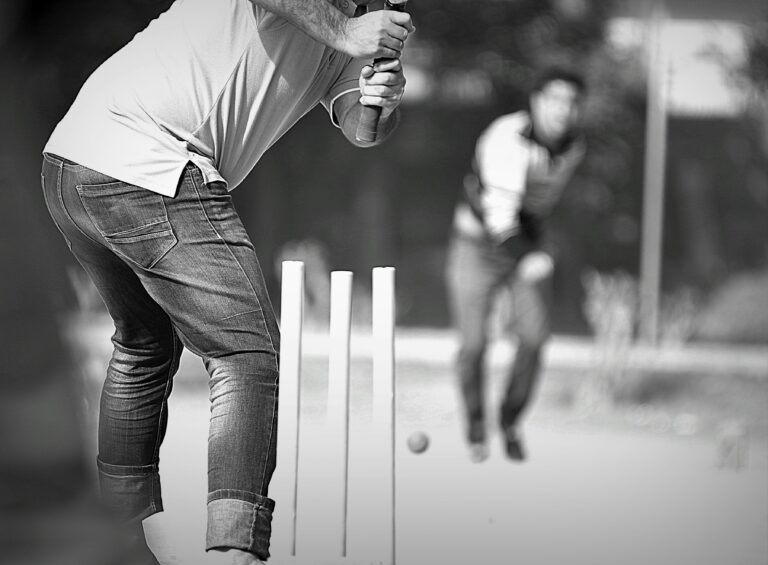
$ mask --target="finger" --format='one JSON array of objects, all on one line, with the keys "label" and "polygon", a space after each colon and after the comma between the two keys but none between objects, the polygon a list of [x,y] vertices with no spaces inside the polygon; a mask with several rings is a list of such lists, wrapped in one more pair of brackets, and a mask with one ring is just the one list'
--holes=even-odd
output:
[{"label": "finger", "polygon": [[363,84],[360,90],[362,95],[385,97],[395,96],[400,94],[404,89],[401,87],[396,87],[384,85],[377,85]]},{"label": "finger", "polygon": [[399,42],[400,45],[404,45],[409,35],[409,31],[405,28],[390,22],[385,22],[380,30],[381,36]]},{"label": "finger", "polygon": [[390,86],[405,85],[405,79],[401,73],[396,73],[384,72],[382,73],[375,73],[371,78],[364,78],[367,85],[383,85]]},{"label": "finger", "polygon": [[403,27],[396,25],[391,25],[386,27],[386,32],[392,37],[399,40],[404,43],[409,38],[409,33],[407,29]]},{"label": "finger", "polygon": [[361,76],[365,79],[369,79],[375,75],[375,71],[373,67],[369,65],[365,65],[361,70]]},{"label": "finger", "polygon": [[395,58],[376,62],[373,66],[374,71],[378,73],[385,72],[399,72],[403,69],[400,60],[400,59]]},{"label": "finger", "polygon": [[399,54],[402,50],[404,46],[404,42],[396,38],[390,36],[382,39],[381,41],[381,45],[395,51]]},{"label": "finger", "polygon": [[374,66],[374,74],[365,80],[372,84],[393,84],[397,82],[402,82],[406,79],[401,71],[377,71]]},{"label": "finger", "polygon": [[361,89],[360,93],[362,97],[371,98],[382,99],[397,100],[401,99],[404,93],[404,89],[385,89],[379,90]]},{"label": "finger", "polygon": [[390,15],[390,21],[405,29],[409,34],[415,31],[411,16],[406,12],[387,11],[387,14]]},{"label": "finger", "polygon": [[400,55],[400,51],[390,47],[384,46],[381,46],[375,55],[376,58],[387,59],[397,59]]},{"label": "finger", "polygon": [[397,41],[400,45],[404,45],[407,40],[409,36],[408,32],[405,28],[393,25],[389,25],[384,28],[383,31],[386,36],[392,39]]},{"label": "finger", "polygon": [[401,98],[400,96],[393,96],[389,97],[375,96],[364,95],[360,97],[359,101],[362,105],[371,106],[390,107],[394,107],[398,105]]}]

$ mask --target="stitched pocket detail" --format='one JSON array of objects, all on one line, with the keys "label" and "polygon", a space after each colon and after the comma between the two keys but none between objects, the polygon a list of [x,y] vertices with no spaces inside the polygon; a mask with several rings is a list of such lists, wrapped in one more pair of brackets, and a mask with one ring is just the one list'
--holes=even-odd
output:
[{"label": "stitched pocket detail", "polygon": [[168,218],[163,195],[120,181],[114,181],[99,184],[77,185],[76,188],[84,208],[96,228],[114,251],[140,266],[147,269],[154,267],[178,242]]}]

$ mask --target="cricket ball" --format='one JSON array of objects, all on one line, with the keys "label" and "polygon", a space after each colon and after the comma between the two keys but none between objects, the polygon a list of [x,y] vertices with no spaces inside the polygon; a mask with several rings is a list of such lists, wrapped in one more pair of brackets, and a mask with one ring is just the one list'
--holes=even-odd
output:
[{"label": "cricket ball", "polygon": [[416,454],[420,454],[426,451],[429,446],[430,441],[428,436],[424,433],[419,431],[413,433],[408,437],[407,444],[410,451]]}]

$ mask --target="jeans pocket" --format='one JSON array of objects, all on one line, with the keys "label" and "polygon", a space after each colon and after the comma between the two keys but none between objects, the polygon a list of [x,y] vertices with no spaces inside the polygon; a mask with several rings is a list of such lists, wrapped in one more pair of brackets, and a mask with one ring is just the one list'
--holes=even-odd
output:
[{"label": "jeans pocket", "polygon": [[155,266],[178,242],[168,218],[163,196],[145,189],[120,181],[114,181],[96,184],[78,184],[76,188],[84,208],[93,224],[114,251],[143,268],[149,269]]}]

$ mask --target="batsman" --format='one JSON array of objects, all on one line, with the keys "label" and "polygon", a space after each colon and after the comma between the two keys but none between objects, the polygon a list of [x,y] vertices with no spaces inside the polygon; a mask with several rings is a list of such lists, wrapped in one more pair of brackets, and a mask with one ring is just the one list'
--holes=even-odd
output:
[{"label": "batsman", "polygon": [[[133,527],[135,563],[158,564],[144,537],[142,520],[163,509],[159,471],[159,452],[166,430],[169,396],[183,347],[201,357],[209,375],[211,414],[208,442],[207,551],[199,563],[253,565],[268,559],[273,502],[268,491],[276,460],[279,330],[254,248],[229,197],[263,155],[297,121],[319,103],[327,110],[331,122],[353,144],[362,148],[383,142],[396,128],[405,81],[399,58],[414,27],[408,13],[383,9],[383,0],[179,0],[91,74],[44,148],[42,183],[49,212],[72,253],[90,276],[114,322],[113,350],[101,396],[97,462],[103,499],[110,509]],[[365,107],[379,108],[379,116],[365,122],[375,133],[373,141],[358,140],[356,133]]]}]

